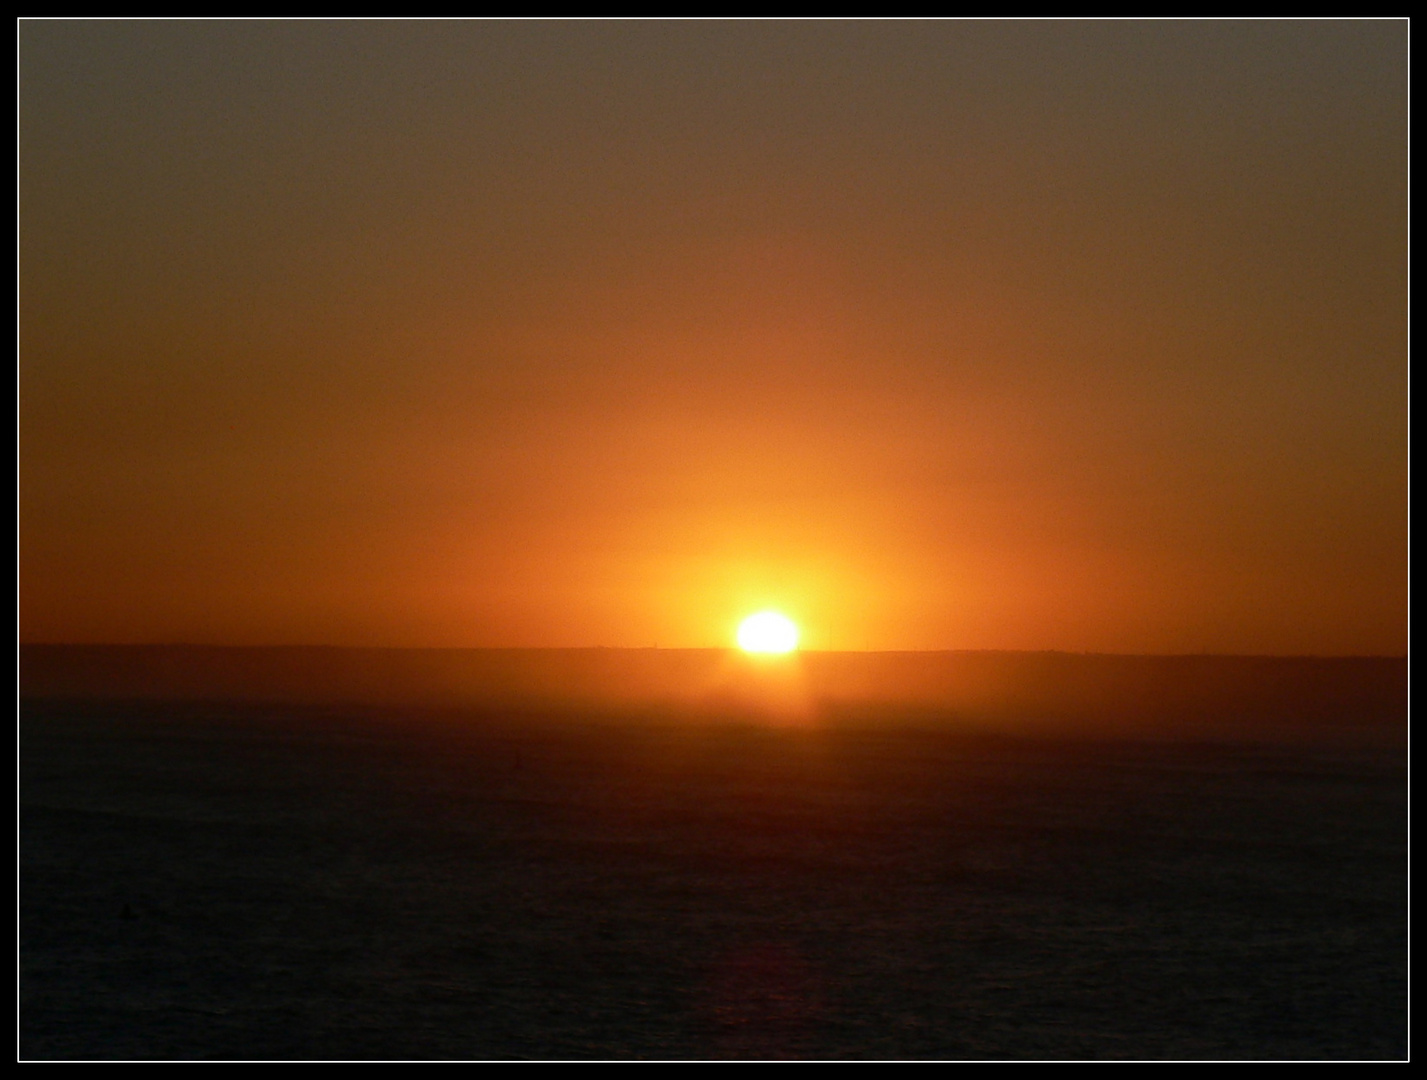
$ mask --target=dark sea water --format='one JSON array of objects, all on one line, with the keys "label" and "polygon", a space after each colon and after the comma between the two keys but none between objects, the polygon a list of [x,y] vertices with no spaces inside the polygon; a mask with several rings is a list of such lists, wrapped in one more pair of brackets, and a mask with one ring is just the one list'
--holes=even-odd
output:
[{"label": "dark sea water", "polygon": [[302,708],[24,704],[20,722],[20,1057],[25,1058],[1287,1058],[1403,1058],[1407,1052],[1407,784],[1405,751],[1341,746],[997,738],[932,727],[802,726]]}]

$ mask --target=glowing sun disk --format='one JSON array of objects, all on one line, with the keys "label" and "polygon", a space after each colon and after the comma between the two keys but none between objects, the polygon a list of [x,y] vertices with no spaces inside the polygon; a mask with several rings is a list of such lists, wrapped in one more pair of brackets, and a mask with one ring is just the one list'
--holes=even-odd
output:
[{"label": "glowing sun disk", "polygon": [[777,612],[765,611],[747,617],[740,624],[737,633],[738,645],[745,651],[755,653],[787,653],[796,648],[798,640],[798,629],[791,620]]}]

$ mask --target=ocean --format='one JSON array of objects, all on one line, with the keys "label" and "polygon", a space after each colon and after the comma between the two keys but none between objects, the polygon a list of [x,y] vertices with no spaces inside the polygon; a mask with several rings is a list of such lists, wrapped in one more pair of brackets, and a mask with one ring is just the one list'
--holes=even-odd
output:
[{"label": "ocean", "polygon": [[1318,740],[1089,738],[962,729],[950,718],[831,718],[793,723],[671,714],[201,702],[24,700],[20,707],[19,1054],[22,1059],[1393,1059],[1407,1056],[1407,773],[1405,748]]}]

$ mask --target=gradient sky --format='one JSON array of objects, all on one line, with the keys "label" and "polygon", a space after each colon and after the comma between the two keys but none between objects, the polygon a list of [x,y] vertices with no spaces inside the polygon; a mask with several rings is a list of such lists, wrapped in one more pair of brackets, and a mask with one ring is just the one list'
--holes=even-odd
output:
[{"label": "gradient sky", "polygon": [[20,637],[25,641],[478,646],[723,646],[741,614],[771,605],[797,618],[809,648],[1402,654],[1407,644],[1407,22],[495,22],[24,22],[18,23]]}]

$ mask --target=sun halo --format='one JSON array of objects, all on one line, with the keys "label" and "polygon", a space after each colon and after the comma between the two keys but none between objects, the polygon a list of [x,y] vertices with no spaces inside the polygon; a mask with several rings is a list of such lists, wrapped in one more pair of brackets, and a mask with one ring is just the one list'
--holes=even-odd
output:
[{"label": "sun halo", "polygon": [[740,623],[737,633],[738,646],[746,652],[761,654],[787,654],[797,647],[799,635],[798,627],[788,618],[780,613],[772,611],[764,611],[749,616]]}]

